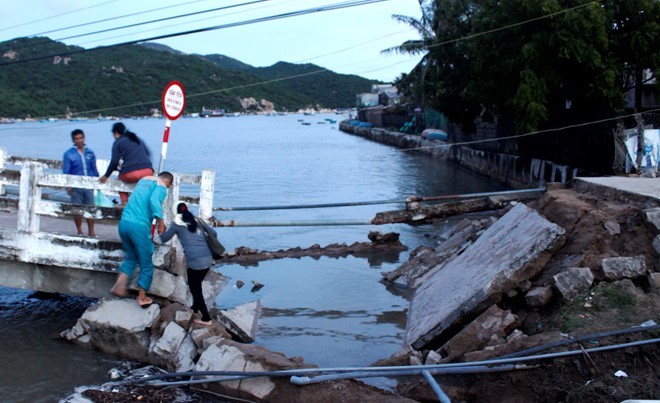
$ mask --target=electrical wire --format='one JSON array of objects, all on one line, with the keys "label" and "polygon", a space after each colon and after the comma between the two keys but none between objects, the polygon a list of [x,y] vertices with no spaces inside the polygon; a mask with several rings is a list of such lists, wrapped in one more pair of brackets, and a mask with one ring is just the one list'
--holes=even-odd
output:
[{"label": "electrical wire", "polygon": [[122,26],[105,29],[87,33],[74,35],[62,38],[55,39],[55,41],[61,41],[87,36],[129,28],[166,21],[174,19],[190,17],[190,16],[202,14],[250,5],[265,2],[271,0],[256,0],[242,3],[205,10],[161,18]]},{"label": "electrical wire", "polygon": [[46,21],[47,20],[57,18],[62,16],[72,14],[81,11],[109,4],[118,1],[116,0],[111,0],[104,3],[97,4],[90,6],[81,8],[55,15],[35,20],[29,22],[23,23],[16,25],[7,27],[0,29],[0,32],[19,27],[32,24],[38,22]]},{"label": "electrical wire", "polygon": [[0,67],[9,65],[20,64],[35,61],[49,59],[58,56],[66,56],[116,47],[138,44],[138,43],[182,36],[247,25],[294,17],[316,13],[325,12],[383,2],[388,0],[354,0],[325,6],[315,7],[307,9],[283,13],[264,17],[213,26],[174,33],[159,35],[148,38],[137,39],[111,45],[101,46],[91,49],[79,49],[39,56],[2,63],[0,63]]},{"label": "electrical wire", "polygon": [[39,36],[51,33],[63,31],[82,27],[115,20],[141,15],[172,8],[180,7],[196,3],[208,1],[209,0],[195,0],[193,1],[156,8],[142,11],[103,19],[93,21],[65,27],[54,29],[33,34],[26,36],[30,37]]}]

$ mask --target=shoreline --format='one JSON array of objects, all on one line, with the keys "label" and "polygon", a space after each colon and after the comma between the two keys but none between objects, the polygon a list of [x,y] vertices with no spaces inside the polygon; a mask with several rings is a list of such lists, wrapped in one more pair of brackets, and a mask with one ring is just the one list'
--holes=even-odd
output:
[{"label": "shoreline", "polygon": [[408,134],[376,127],[363,127],[352,125],[350,120],[339,122],[339,128],[342,132],[359,136],[380,143],[394,146],[398,148],[418,152],[457,164],[498,183],[514,189],[520,189],[532,187],[540,187],[550,182],[556,182],[566,184],[578,176],[591,176],[579,168],[558,164],[550,161],[474,149],[463,145],[456,145],[444,141],[426,139],[417,134]]}]

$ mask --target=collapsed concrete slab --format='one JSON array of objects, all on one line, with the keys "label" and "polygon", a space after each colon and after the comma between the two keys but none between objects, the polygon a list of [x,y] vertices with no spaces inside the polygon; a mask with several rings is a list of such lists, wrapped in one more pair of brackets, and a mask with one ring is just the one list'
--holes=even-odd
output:
[{"label": "collapsed concrete slab", "polygon": [[[383,273],[383,281],[387,283],[393,283],[400,277],[404,278],[407,285],[412,288],[416,289],[435,273],[442,268],[471,245],[481,231],[492,224],[491,218],[479,220],[463,220],[451,231],[446,236],[446,240],[442,242],[434,248],[424,247],[420,247],[413,251],[409,260],[393,271]],[[493,222],[496,220],[492,218]]]},{"label": "collapsed concrete slab", "polygon": [[458,326],[475,318],[480,312],[501,298],[502,294],[538,274],[553,253],[565,242],[564,229],[548,221],[533,210],[522,204],[517,204],[508,212],[484,232],[469,248],[446,265],[442,270],[438,271],[425,283],[418,288],[411,303],[406,332],[406,341],[419,350],[437,338],[439,343],[445,342],[448,334]]}]

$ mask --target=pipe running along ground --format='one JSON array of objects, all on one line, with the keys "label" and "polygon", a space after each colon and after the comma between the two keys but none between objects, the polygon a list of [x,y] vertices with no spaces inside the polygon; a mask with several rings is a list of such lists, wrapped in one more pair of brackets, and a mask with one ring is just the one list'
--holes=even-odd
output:
[{"label": "pipe running along ground", "polygon": [[[660,342],[660,338],[652,339],[592,348],[520,357],[502,358],[473,362],[454,363],[430,365],[410,366],[334,368],[310,368],[291,370],[255,372],[227,371],[197,371],[162,374],[124,382],[126,384],[149,383],[155,386],[176,386],[203,383],[221,382],[258,377],[300,377],[311,374],[330,374],[334,376],[333,380],[369,377],[404,376],[416,375],[426,371],[439,375],[441,371],[443,375],[462,372],[451,372],[452,369],[459,371],[466,370],[476,372],[491,372],[495,369],[487,366],[509,364],[546,359],[559,358],[568,356],[607,351],[652,344]],[[213,378],[195,379],[185,381],[163,382],[152,382],[160,379],[195,376],[217,376]],[[320,375],[305,382],[313,383],[316,378],[322,377],[320,381],[329,380],[326,375]],[[513,365],[510,370],[529,368]]]}]

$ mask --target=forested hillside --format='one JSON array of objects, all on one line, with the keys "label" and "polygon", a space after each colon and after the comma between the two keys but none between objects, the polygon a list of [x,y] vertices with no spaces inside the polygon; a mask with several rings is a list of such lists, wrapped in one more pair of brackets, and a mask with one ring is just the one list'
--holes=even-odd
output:
[{"label": "forested hillside", "polygon": [[0,43],[0,117],[13,117],[18,118],[66,115],[147,115],[153,107],[159,109],[162,92],[168,82],[178,79],[183,85],[187,95],[186,112],[199,112],[203,108],[223,108],[229,111],[241,111],[239,98],[252,98],[272,102],[277,110],[295,110],[311,107],[324,107],[329,108],[353,106],[356,93],[369,91],[372,81],[360,77],[337,74],[329,71],[284,81],[266,82],[272,79],[299,75],[301,71],[323,70],[318,66],[280,63],[268,68],[255,68],[230,58],[223,58],[232,62],[226,65],[216,62],[224,57],[220,55],[207,56],[186,55],[163,46],[140,46],[136,45],[102,48],[85,51],[81,48],[70,46],[42,37],[20,38]]}]

